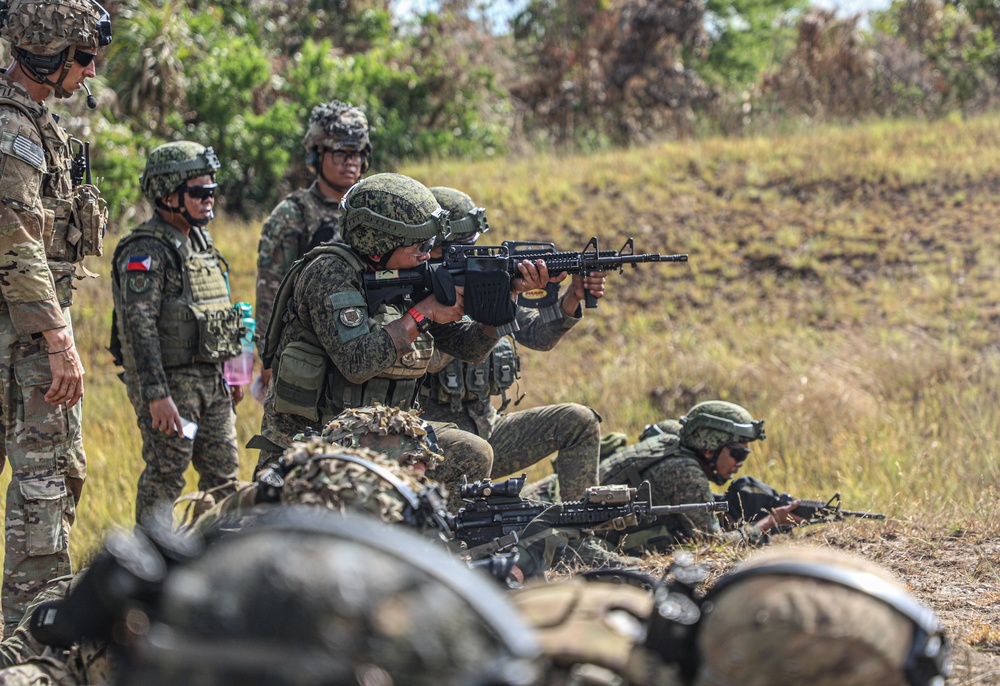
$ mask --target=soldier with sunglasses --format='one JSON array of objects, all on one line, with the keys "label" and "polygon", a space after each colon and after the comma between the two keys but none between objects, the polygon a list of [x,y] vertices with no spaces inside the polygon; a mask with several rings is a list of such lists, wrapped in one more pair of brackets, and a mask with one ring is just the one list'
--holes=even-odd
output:
[{"label": "soldier with sunglasses", "polygon": [[93,0],[4,0],[0,2],[0,36],[10,44],[13,60],[0,74],[0,328],[0,430],[5,438],[0,453],[0,467],[9,459],[13,473],[6,497],[6,541],[3,590],[3,617],[8,634],[15,627],[25,607],[47,580],[71,572],[68,538],[87,473],[81,431],[84,369],[75,345],[69,309],[77,267],[87,255],[101,256],[107,211],[96,187],[75,174],[73,141],[44,103],[52,96],[69,99],[80,88],[90,94],[85,82],[96,75],[96,51],[112,41],[110,16]]},{"label": "soldier with sunglasses", "polygon": [[136,523],[150,524],[152,519],[169,528],[171,503],[182,493],[186,467],[192,463],[200,475],[199,488],[224,496],[235,491],[238,462],[234,406],[242,397],[242,388],[228,386],[223,377],[223,362],[240,353],[241,320],[230,299],[227,263],[214,245],[206,227],[214,216],[215,174],[221,166],[212,148],[188,140],[161,145],[150,152],[141,181],[142,193],[156,206],[153,216],[122,239],[113,257],[113,289],[115,308],[111,347],[116,363],[124,367],[123,379],[137,416],[143,443],[144,470],[138,481]]}]

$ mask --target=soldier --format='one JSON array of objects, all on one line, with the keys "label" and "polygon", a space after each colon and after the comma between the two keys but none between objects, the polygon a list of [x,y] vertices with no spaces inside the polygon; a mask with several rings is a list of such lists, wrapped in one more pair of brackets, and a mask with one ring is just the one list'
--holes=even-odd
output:
[{"label": "soldier", "polygon": [[125,366],[124,378],[142,436],[145,467],[137,483],[136,522],[144,525],[153,517],[169,529],[169,506],[182,492],[186,467],[192,463],[200,476],[199,487],[203,490],[218,488],[221,496],[235,491],[238,465],[234,405],[242,396],[242,387],[229,388],[222,375],[223,361],[240,353],[241,318],[231,304],[228,283],[228,266],[205,227],[214,216],[215,173],[221,166],[212,148],[188,141],[163,144],[150,152],[140,183],[144,194],[155,206],[154,215],[121,240],[113,259],[115,318],[111,347],[116,363]]},{"label": "soldier", "polygon": [[[714,500],[709,482],[721,485],[732,479],[750,454],[749,442],[764,439],[763,420],[755,421],[746,409],[733,403],[721,401],[709,401],[696,404],[681,421],[680,434],[658,433],[636,444],[622,448],[601,464],[601,483],[637,486],[643,481],[650,481],[653,501],[656,505],[671,505]],[[801,502],[797,500],[776,509],[761,520],[729,531],[723,531],[715,515],[710,512],[671,516],[663,524],[639,533],[628,534],[620,543],[627,552],[651,552],[670,548],[679,541],[713,537],[735,542],[756,543],[763,539],[766,532],[775,527],[803,520],[791,513]]]},{"label": "soldier", "polygon": [[[555,465],[563,498],[569,500],[582,497],[586,488],[596,484],[600,445],[600,418],[594,410],[576,403],[551,405],[502,414],[509,402],[506,393],[517,377],[519,368],[517,342],[534,350],[551,350],[566,333],[582,319],[581,303],[587,290],[599,298],[604,295],[605,274],[597,273],[588,276],[574,275],[569,289],[562,299],[544,312],[524,307],[517,307],[515,333],[500,338],[487,359],[479,363],[468,363],[437,351],[421,387],[421,405],[428,420],[451,423],[488,441],[494,452],[493,473],[499,475],[516,473],[554,453],[559,453]],[[452,188],[436,187],[430,189],[441,206],[450,213],[451,243],[474,243],[488,228],[484,209],[477,207],[467,194]],[[491,399],[494,395],[502,397],[501,412],[496,411]],[[566,277],[562,275],[551,281],[560,281]]]},{"label": "soldier", "polygon": [[94,76],[97,50],[111,42],[110,16],[94,0],[12,0],[0,3],[0,36],[11,44],[14,59],[0,78],[0,226],[0,383],[4,446],[0,453],[0,466],[8,459],[13,472],[6,496],[6,540],[2,599],[5,636],[14,630],[26,605],[49,579],[71,573],[68,539],[86,475],[86,459],[82,443],[81,422],[84,371],[75,345],[69,309],[76,266],[88,255],[100,255],[107,213],[104,202],[74,158],[69,137],[43,102],[50,97],[68,98]]},{"label": "soldier", "polygon": [[[322,426],[344,409],[380,403],[405,409],[411,406],[435,346],[461,359],[478,362],[487,356],[498,339],[495,328],[463,319],[462,287],[458,287],[456,304],[444,305],[431,294],[408,309],[397,301],[382,302],[374,316],[369,316],[364,274],[417,267],[430,259],[428,241],[448,236],[448,217],[428,189],[415,180],[396,174],[377,174],[356,184],[343,199],[342,235],[347,244],[320,245],[290,272],[277,296],[274,323],[281,321],[281,327],[270,326],[264,362],[275,369],[265,402],[261,436],[254,439],[248,446],[261,448],[258,470],[277,460],[296,435]],[[446,460],[428,474],[451,488],[466,475],[473,480],[489,476],[494,454],[487,441],[447,423],[434,425]],[[513,281],[511,297],[524,290],[545,286],[536,266],[526,261],[519,265],[522,277]]]},{"label": "soldier", "polygon": [[[367,118],[360,109],[348,103],[334,100],[314,107],[310,116],[307,131],[302,143],[306,153],[306,165],[316,178],[308,188],[294,191],[275,207],[263,226],[259,247],[256,299],[256,319],[260,342],[264,341],[272,313],[274,299],[281,281],[293,263],[321,243],[340,241],[340,202],[344,194],[369,167],[372,149]],[[270,383],[271,370],[265,369],[262,373],[263,388]]]}]

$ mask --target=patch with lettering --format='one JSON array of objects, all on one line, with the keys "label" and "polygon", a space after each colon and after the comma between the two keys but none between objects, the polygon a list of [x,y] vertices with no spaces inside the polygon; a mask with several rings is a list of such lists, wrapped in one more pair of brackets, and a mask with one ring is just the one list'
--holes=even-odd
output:
[{"label": "patch with lettering", "polygon": [[129,274],[127,279],[128,287],[131,291],[137,294],[141,294],[146,292],[152,287],[152,280],[148,274],[140,272]]},{"label": "patch with lettering", "polygon": [[364,316],[359,307],[347,307],[340,311],[340,320],[345,326],[353,328],[359,326],[364,320]]}]

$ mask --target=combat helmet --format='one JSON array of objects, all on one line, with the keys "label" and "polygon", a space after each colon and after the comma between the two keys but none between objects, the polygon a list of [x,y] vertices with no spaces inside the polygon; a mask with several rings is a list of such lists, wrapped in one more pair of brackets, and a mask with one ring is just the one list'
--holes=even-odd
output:
[{"label": "combat helmet", "polygon": [[[717,473],[717,461],[723,450],[729,444],[765,440],[764,420],[755,420],[747,409],[734,403],[718,400],[701,402],[692,408],[679,421],[681,425],[679,433],[681,444],[696,451],[700,460],[707,469],[709,478],[714,482],[721,485],[728,480]],[[711,457],[705,458],[703,451],[713,451]]]},{"label": "combat helmet", "polygon": [[376,402],[372,406],[347,409],[328,423],[321,434],[322,440],[352,448],[366,448],[382,454],[402,466],[411,466],[419,462],[429,471],[444,459],[436,442],[436,435],[432,426],[420,418],[416,410],[403,410],[396,407],[388,407]]},{"label": "combat helmet", "polygon": [[469,195],[454,188],[437,186],[429,188],[435,198],[443,209],[449,212],[449,220],[451,231],[451,235],[448,240],[454,243],[475,243],[481,235],[489,230],[485,208],[477,206]]},{"label": "combat helmet", "polygon": [[645,426],[643,431],[638,438],[640,442],[656,436],[671,435],[679,435],[683,425],[679,420],[673,419],[667,419],[651,424]]},{"label": "combat helmet", "polygon": [[431,243],[448,239],[450,235],[449,214],[440,207],[430,190],[412,178],[392,173],[381,173],[361,180],[344,195],[341,204],[344,211],[341,221],[341,234],[344,241],[362,255],[377,258],[383,263],[395,248],[420,242]]},{"label": "combat helmet", "polygon": [[[9,42],[16,58],[27,74],[37,82],[53,86],[57,97],[67,98],[73,93],[62,88],[62,77],[72,66],[76,59],[76,50],[79,45],[94,50],[109,45],[112,39],[112,28],[109,13],[95,0],[0,0],[0,37]],[[45,79],[58,72],[59,76],[50,81]]]},{"label": "combat helmet", "polygon": [[[140,184],[143,194],[159,208],[180,212],[190,224],[199,226],[207,224],[210,218],[193,218],[186,209],[184,195],[188,180],[204,175],[214,176],[221,166],[212,147],[207,147],[192,141],[178,141],[161,145],[153,149],[149,154],[144,172],[140,177]],[[179,193],[179,209],[168,207],[162,200],[176,191]],[[218,184],[211,184],[212,189]]]},{"label": "combat helmet", "polygon": [[527,686],[536,683],[538,647],[533,638],[495,584],[448,555],[444,550],[409,531],[364,518],[334,515],[320,510],[289,507],[276,510],[247,528],[210,545],[203,556],[167,575],[156,611],[142,618],[134,612],[122,625],[125,659],[119,684],[156,686],[183,683],[223,686],[325,686],[331,684],[393,684],[462,686],[480,684]]},{"label": "combat helmet", "polygon": [[366,115],[359,107],[337,100],[315,106],[310,115],[307,130],[302,142],[306,152],[306,164],[312,173],[320,173],[320,157],[323,150],[335,151],[347,148],[355,149],[362,153],[361,174],[369,168],[372,147],[369,136],[370,128]]},{"label": "combat helmet", "polygon": [[762,552],[721,578],[703,599],[695,646],[696,664],[688,667],[689,673],[697,672],[696,686],[758,686],[793,683],[821,686],[943,686],[951,670],[950,642],[934,612],[913,597],[883,569],[859,557],[833,548],[787,548]]}]

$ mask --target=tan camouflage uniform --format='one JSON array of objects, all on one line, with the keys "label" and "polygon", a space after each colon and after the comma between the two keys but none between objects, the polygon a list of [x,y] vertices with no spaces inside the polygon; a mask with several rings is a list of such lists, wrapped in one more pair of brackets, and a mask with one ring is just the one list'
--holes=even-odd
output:
[{"label": "tan camouflage uniform", "polygon": [[[235,490],[238,465],[238,453],[234,411],[229,389],[222,376],[222,362],[193,361],[165,366],[161,346],[165,345],[158,326],[164,304],[179,299],[185,286],[180,254],[155,237],[124,238],[115,258],[114,300],[122,346],[128,395],[135,410],[143,442],[143,456],[146,466],[139,479],[136,506],[136,521],[141,523],[149,516],[165,519],[170,511],[155,506],[160,502],[172,503],[183,491],[185,469],[192,463],[199,474],[199,489],[206,490],[221,487],[220,497]],[[197,424],[198,430],[194,440],[166,433],[153,427],[149,403],[169,396],[174,400],[181,417]],[[210,235],[204,228],[191,227],[188,238],[155,215],[139,229],[152,226],[169,232],[180,243],[187,242],[193,253],[214,253]],[[148,270],[129,271],[130,260],[148,260]]]},{"label": "tan camouflage uniform", "polygon": [[258,251],[256,295],[256,322],[259,346],[263,345],[279,285],[293,263],[322,242],[340,241],[339,221],[342,214],[339,202],[326,197],[320,192],[317,180],[307,189],[296,190],[290,194],[273,210],[263,226]]},{"label": "tan camouflage uniform", "polygon": [[[6,539],[3,591],[3,618],[6,626],[15,627],[25,608],[46,580],[72,572],[68,540],[87,470],[81,432],[82,402],[69,409],[49,404],[43,398],[53,382],[43,331],[71,326],[69,310],[75,265],[86,254],[100,254],[99,244],[86,251],[77,235],[75,244],[71,236],[77,227],[69,224],[74,193],[70,177],[71,160],[67,136],[46,107],[31,100],[23,87],[0,74],[0,318],[0,378],[3,434],[12,474],[6,497]],[[106,210],[94,219],[103,226]]]},{"label": "tan camouflage uniform", "polygon": [[[498,412],[491,402],[489,384],[485,384],[484,392],[466,391],[457,410],[453,406],[440,376],[450,373],[454,366],[448,366],[454,358],[436,353],[421,391],[421,406],[426,420],[452,423],[489,441],[494,453],[493,474],[499,476],[516,473],[555,453],[559,453],[555,465],[561,493],[554,498],[570,500],[582,497],[586,488],[596,485],[600,443],[600,418],[591,408],[575,403],[554,404],[505,414]],[[551,309],[558,312],[555,317],[544,319],[538,311],[522,307],[517,309],[516,321],[519,328],[513,335],[516,342],[535,350],[549,351],[582,318],[580,308],[574,317],[565,317],[559,302]],[[497,376],[500,372],[490,368],[502,363],[491,354],[492,359],[481,365],[462,364],[459,373],[464,384],[472,382],[471,375]]]}]

